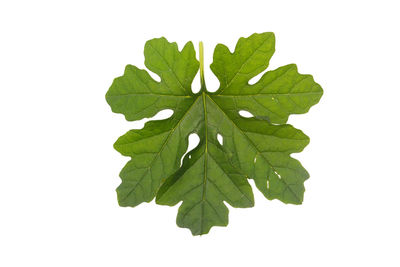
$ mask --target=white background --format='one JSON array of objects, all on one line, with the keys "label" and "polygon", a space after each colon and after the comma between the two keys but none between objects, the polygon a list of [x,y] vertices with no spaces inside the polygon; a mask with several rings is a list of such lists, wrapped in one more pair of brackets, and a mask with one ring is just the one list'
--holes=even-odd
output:
[{"label": "white background", "polygon": [[[10,1],[0,3],[0,126],[0,266],[287,266],[400,266],[399,165],[400,38],[398,25],[400,25],[398,1],[250,1],[171,1],[39,1]],[[126,64],[133,64],[144,69],[143,46],[148,39],[163,36],[182,47],[186,41],[204,41],[206,67],[211,63],[213,49],[217,43],[224,43],[232,50],[238,38],[265,31],[273,31],[276,35],[276,51],[269,69],[295,62],[301,73],[311,74],[324,89],[324,97],[308,114],[292,116],[289,122],[310,136],[312,143],[301,153],[295,155],[310,172],[303,205],[295,206],[267,200],[255,189],[256,207],[248,209],[230,209],[229,227],[214,227],[208,235],[193,237],[187,229],[178,228],[175,223],[177,207],[158,206],[154,202],[133,208],[118,207],[115,190],[120,181],[118,173],[128,159],[120,155],[111,147],[117,138],[131,128],[139,128],[144,124],[125,121],[122,115],[112,113],[105,100],[105,94],[114,77],[121,76]],[[213,74],[206,69],[207,88],[214,90],[219,86]]]}]

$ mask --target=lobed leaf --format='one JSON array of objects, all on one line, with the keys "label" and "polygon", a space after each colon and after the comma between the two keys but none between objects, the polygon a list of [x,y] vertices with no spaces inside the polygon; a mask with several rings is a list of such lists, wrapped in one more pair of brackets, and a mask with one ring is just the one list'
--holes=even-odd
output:
[{"label": "lobed leaf", "polygon": [[[170,43],[164,38],[149,40],[145,46],[145,66],[161,77],[158,83],[144,70],[128,65],[123,76],[116,78],[107,93],[106,98],[113,111],[124,114],[127,120],[137,120],[155,115],[159,111],[167,108],[174,110],[174,114],[166,120],[147,122],[143,129],[130,131],[118,139],[114,146],[120,153],[131,158],[119,175],[123,181],[117,189],[119,204],[123,206],[135,206],[143,202],[150,202],[156,195],[156,203],[173,206],[182,201],[177,218],[178,226],[191,229],[193,235],[207,234],[212,226],[226,226],[228,222],[228,209],[224,202],[234,207],[246,208],[254,205],[254,197],[247,178],[254,179],[257,188],[269,199],[278,199],[285,203],[302,204],[304,192],[304,181],[310,176],[297,160],[291,157],[291,153],[301,152],[309,142],[309,138],[301,131],[286,123],[289,115],[305,113],[322,97],[322,88],[308,75],[299,74],[296,65],[292,64],[265,73],[257,83],[250,85],[249,81],[267,68],[275,49],[275,38],[273,33],[262,33],[240,38],[232,54],[226,46],[220,44],[216,46],[211,69],[220,81],[220,88],[214,93],[208,92],[203,81],[199,94],[192,93],[191,84],[199,68],[192,43],[188,42],[182,50],[178,50],[176,43]],[[188,136],[192,133],[199,134],[200,141],[196,148],[186,154],[180,167],[181,158],[187,150]],[[250,111],[255,117],[245,119],[238,114],[242,110]],[[200,50],[200,69],[202,69],[202,50]],[[222,144],[218,140],[217,135],[223,136]],[[205,81],[201,70],[201,80]]]}]

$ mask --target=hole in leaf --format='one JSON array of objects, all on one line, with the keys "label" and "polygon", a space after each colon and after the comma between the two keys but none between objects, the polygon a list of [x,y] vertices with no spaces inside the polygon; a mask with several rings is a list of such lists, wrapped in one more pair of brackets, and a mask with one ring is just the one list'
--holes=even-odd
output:
[{"label": "hole in leaf", "polygon": [[199,143],[200,139],[198,135],[196,133],[192,133],[191,135],[190,133],[188,140],[189,138],[188,151],[189,151],[193,150]]},{"label": "hole in leaf", "polygon": [[245,118],[249,118],[254,117],[252,113],[249,112],[244,110],[240,110],[239,113],[239,115]]},{"label": "hole in leaf", "polygon": [[[184,155],[182,156],[181,161],[181,165],[182,167],[183,160],[187,153],[191,151],[199,144],[200,140],[199,136],[195,133],[193,133],[189,135],[188,140],[188,147]],[[189,157],[190,158],[191,158],[190,154]]]},{"label": "hole in leaf", "polygon": [[267,180],[267,189],[269,189],[269,180]]},{"label": "hole in leaf", "polygon": [[217,135],[217,139],[220,144],[223,145],[223,139],[222,135],[218,134]]},{"label": "hole in leaf", "polygon": [[277,178],[281,179],[281,175],[275,171],[273,172],[279,177]]}]

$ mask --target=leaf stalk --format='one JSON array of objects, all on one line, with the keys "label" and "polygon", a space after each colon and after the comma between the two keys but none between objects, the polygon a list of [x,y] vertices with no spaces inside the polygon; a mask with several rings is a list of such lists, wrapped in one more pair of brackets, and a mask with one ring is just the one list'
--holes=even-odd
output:
[{"label": "leaf stalk", "polygon": [[201,40],[199,43],[199,52],[200,70],[200,77],[201,87],[201,91],[206,91],[206,88],[204,74],[204,52],[203,43]]}]

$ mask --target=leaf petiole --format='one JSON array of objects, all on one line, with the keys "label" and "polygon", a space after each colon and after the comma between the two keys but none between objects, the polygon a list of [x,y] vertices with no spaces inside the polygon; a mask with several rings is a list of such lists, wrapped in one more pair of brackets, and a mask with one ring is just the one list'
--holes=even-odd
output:
[{"label": "leaf petiole", "polygon": [[200,70],[200,77],[201,87],[201,91],[206,91],[206,88],[204,74],[204,52],[203,43],[201,40],[199,43],[199,52]]}]

